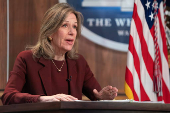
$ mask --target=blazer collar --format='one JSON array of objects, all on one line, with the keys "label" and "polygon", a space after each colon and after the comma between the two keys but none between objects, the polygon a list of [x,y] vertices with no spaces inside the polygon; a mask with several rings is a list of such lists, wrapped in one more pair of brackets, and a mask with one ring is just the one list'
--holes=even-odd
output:
[{"label": "blazer collar", "polygon": [[[51,83],[51,67],[50,63],[51,65],[51,60],[47,59],[45,59],[42,57],[37,61],[42,65],[44,66],[39,70],[39,74],[45,89],[46,93],[48,96],[52,95],[52,87],[50,83]],[[69,78],[71,77],[70,86],[71,84],[70,89],[71,90],[73,88],[72,85],[73,87],[72,83],[76,83],[77,75],[76,65],[76,61],[68,58],[67,56],[66,58],[67,66],[68,70]]]}]

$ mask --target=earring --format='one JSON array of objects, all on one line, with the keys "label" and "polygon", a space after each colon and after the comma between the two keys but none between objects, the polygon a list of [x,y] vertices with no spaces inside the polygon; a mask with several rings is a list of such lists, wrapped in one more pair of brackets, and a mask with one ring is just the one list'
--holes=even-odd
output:
[{"label": "earring", "polygon": [[51,41],[52,41],[52,38],[50,37],[47,38]]}]

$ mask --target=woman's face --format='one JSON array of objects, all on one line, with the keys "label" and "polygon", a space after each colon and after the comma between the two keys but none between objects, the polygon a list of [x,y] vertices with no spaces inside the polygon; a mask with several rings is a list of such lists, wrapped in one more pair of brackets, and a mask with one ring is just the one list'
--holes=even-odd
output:
[{"label": "woman's face", "polygon": [[75,15],[76,14],[71,13],[69,14],[68,15],[60,27],[56,32],[51,35],[52,39],[51,44],[55,50],[56,54],[59,53],[64,54],[66,52],[71,50],[74,44],[77,34],[77,19]]}]

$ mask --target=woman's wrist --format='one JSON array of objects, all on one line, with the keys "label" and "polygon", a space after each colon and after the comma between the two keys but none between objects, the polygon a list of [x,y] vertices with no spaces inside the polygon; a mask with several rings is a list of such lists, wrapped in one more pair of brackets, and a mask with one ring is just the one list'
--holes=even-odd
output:
[{"label": "woman's wrist", "polygon": [[37,103],[38,102],[43,102],[43,97],[45,96],[39,96],[38,99]]}]

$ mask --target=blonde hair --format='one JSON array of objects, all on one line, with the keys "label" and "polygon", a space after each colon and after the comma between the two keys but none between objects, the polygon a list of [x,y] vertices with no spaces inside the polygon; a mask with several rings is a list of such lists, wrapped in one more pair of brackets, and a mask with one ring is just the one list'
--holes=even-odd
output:
[{"label": "blonde hair", "polygon": [[71,13],[75,14],[75,15],[77,19],[77,25],[78,23],[77,30],[77,34],[75,42],[73,47],[72,50],[67,52],[67,56],[71,59],[77,59],[78,57],[77,53],[76,55],[77,49],[77,41],[81,34],[81,25],[83,21],[83,17],[81,13],[77,11],[75,11],[75,9],[68,4],[66,3],[59,3],[53,6],[49,9],[47,11],[44,15],[41,28],[40,27],[40,31],[38,41],[36,45],[31,47],[29,47],[32,51],[33,52],[33,56],[37,58],[44,57],[46,59],[50,59],[54,58],[54,51],[52,47],[49,39],[47,38],[49,37],[55,32],[57,31],[67,16],[67,15]]}]

